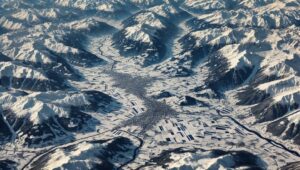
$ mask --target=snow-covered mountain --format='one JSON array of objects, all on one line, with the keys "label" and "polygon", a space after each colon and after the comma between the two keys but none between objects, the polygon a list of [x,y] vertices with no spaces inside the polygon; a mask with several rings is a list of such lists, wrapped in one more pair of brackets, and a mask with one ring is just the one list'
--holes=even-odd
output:
[{"label": "snow-covered mountain", "polygon": [[114,169],[221,169],[244,168],[273,169],[297,167],[300,152],[300,0],[53,0],[0,0],[0,156],[0,169],[91,169],[95,168]]},{"label": "snow-covered mountain", "polygon": [[54,141],[50,141],[56,138],[72,135],[71,132],[88,131],[94,131],[96,125],[100,123],[100,122],[85,112],[92,111],[102,113],[107,113],[106,109],[113,108],[118,109],[119,103],[109,96],[98,91],[68,92],[59,91],[51,92],[38,92],[29,94],[25,92],[18,91],[11,93],[2,93],[0,101],[2,109],[2,114],[5,119],[4,130],[9,128],[10,138],[19,140],[27,146],[41,145],[47,142],[56,142]]},{"label": "snow-covered mountain", "polygon": [[134,154],[134,150],[138,147],[136,141],[132,139],[124,137],[117,137],[117,138],[102,140],[90,141],[76,144],[64,147],[50,153],[50,159],[45,162],[43,159],[37,160],[32,168],[37,169],[41,168],[52,169],[70,169],[74,168],[87,169],[114,169],[132,158]]},{"label": "snow-covered mountain", "polygon": [[[168,151],[158,157],[150,161],[157,164],[149,165],[142,168],[149,169],[158,169],[158,167],[162,169],[164,168],[171,169],[189,168],[190,169],[237,169],[241,168],[250,169],[262,169],[266,168],[264,162],[254,155],[248,152],[243,151],[239,151],[227,152],[222,150],[218,150],[206,151],[194,149],[190,150],[180,149],[175,149],[177,150]],[[162,161],[161,159],[166,160]]]}]

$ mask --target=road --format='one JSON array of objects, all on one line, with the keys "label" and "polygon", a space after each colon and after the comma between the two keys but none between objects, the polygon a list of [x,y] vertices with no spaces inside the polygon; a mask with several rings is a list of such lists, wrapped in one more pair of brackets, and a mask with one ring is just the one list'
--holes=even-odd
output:
[{"label": "road", "polygon": [[[146,88],[157,80],[157,78],[133,76],[129,75],[130,74],[119,73],[114,70],[117,61],[113,60],[113,57],[107,56],[105,58],[111,61],[105,68],[106,70],[103,72],[109,75],[114,79],[115,83],[115,87],[123,89],[128,93],[132,94],[139,98],[144,104],[148,109],[144,112],[139,114],[125,121],[119,126],[113,129],[121,131],[120,128],[126,126],[138,126],[142,129],[139,134],[135,135],[126,131],[122,131],[134,137],[140,141],[140,145],[134,150],[134,154],[132,158],[116,169],[121,169],[135,160],[139,152],[140,148],[142,148],[144,143],[143,138],[138,136],[143,136],[146,131],[152,128],[161,120],[169,116],[175,116],[179,113],[166,104],[158,101],[146,95]],[[223,115],[219,109],[217,111],[220,117],[230,119],[240,127],[247,131],[256,135],[257,137],[267,141],[269,143],[278,148],[280,148],[296,156],[300,157],[299,153],[290,149],[286,147],[282,144],[271,139],[267,138],[263,136],[258,132],[247,127],[234,118],[228,115]],[[109,132],[105,130],[105,132],[94,134],[90,136],[67,143],[61,144],[50,148],[36,155],[20,169],[24,170],[29,168],[31,164],[41,157],[50,153],[62,147],[75,144],[86,141],[94,137],[99,137],[103,136],[103,134]],[[177,36],[172,39],[170,47],[173,47],[170,49],[168,49],[168,57],[174,56],[179,49],[179,44],[175,44],[182,35],[184,28],[183,26],[179,31]],[[103,44],[100,43],[98,49],[100,56],[105,55],[102,50]]]},{"label": "road", "polygon": [[[57,145],[46,150],[36,155],[27,162],[21,169],[22,170],[30,169],[32,163],[33,163],[39,159],[40,158],[54,151],[63,147],[64,147],[81,143],[91,140],[91,138],[100,136],[98,137],[102,138],[105,133],[111,132],[111,130],[108,130],[106,131],[92,135],[75,140],[71,142]],[[126,131],[119,130],[137,139],[140,143],[138,147],[134,150],[134,154],[132,158],[116,169],[120,169],[135,160],[136,156],[137,156],[140,149],[143,145],[144,141],[139,137]]]},{"label": "road", "polygon": [[237,120],[231,116],[222,114],[220,110],[216,109],[217,112],[219,116],[221,116],[223,118],[227,118],[231,120],[239,126],[245,130],[256,135],[258,137],[264,140],[265,140],[272,145],[278,148],[280,148],[298,157],[300,157],[300,154],[296,151],[292,150],[288,148],[284,145],[269,138],[263,136],[258,132],[249,128],[242,124]]},{"label": "road", "polygon": [[101,135],[110,131],[111,130],[106,130],[108,131],[105,131],[101,133],[94,134],[86,137],[80,138],[71,142],[67,143],[59,144],[48,149],[36,155],[27,162],[21,169],[22,170],[24,170],[31,166],[29,165],[31,164],[40,157],[44,156],[44,155],[48,154],[53,151],[61,147],[62,147],[74,144],[83,142],[89,139],[90,138],[95,137]]},{"label": "road", "polygon": [[141,138],[126,131],[120,130],[118,131],[121,131],[135,137],[136,138],[140,141],[140,145],[136,148],[135,148],[133,157],[131,157],[133,158],[123,164],[117,168],[117,170],[121,170],[121,169],[135,160],[137,156],[139,151],[143,146],[144,142],[142,138],[141,140]]}]

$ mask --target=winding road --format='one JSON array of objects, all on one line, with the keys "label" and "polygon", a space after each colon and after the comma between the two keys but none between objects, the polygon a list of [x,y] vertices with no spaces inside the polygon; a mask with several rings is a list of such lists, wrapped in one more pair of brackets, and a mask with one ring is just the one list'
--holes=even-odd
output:
[{"label": "winding road", "polygon": [[292,150],[288,148],[284,145],[269,138],[267,138],[263,136],[258,132],[247,127],[239,122],[239,121],[232,117],[227,115],[223,115],[220,110],[217,109],[216,112],[217,110],[218,115],[222,117],[223,118],[227,118],[231,120],[239,126],[245,130],[256,135],[258,137],[264,140],[265,140],[272,145],[278,148],[280,148],[298,157],[300,157],[300,153],[299,153],[296,151]]},{"label": "winding road", "polygon": [[140,145],[136,148],[135,148],[133,157],[131,157],[133,158],[129,160],[117,168],[117,170],[120,170],[125,166],[129,164],[135,160],[138,154],[139,150],[143,147],[144,143],[143,139],[126,131],[120,130],[118,131],[121,131],[135,137],[136,138],[140,141]]},{"label": "winding road", "polygon": [[[106,131],[92,135],[75,140],[69,143],[60,144],[50,148],[36,155],[27,162],[21,169],[22,170],[24,170],[32,168],[31,166],[34,162],[52,152],[63,147],[79,144],[84,142],[89,141],[94,137],[98,137],[99,135],[100,139],[105,133],[111,132],[111,130],[108,130]],[[140,149],[143,145],[144,141],[139,137],[126,131],[121,130],[117,130],[123,132],[137,139],[140,143],[138,147],[136,149],[135,147],[134,153],[131,159],[126,162],[116,169],[120,169],[125,166],[134,161],[137,156]]]},{"label": "winding road", "polygon": [[27,162],[21,169],[22,170],[24,170],[29,169],[30,165],[39,158],[61,147],[67,146],[69,145],[76,144],[86,141],[90,138],[95,137],[101,135],[110,131],[110,130],[106,131],[103,131],[105,132],[95,134],[85,137],[78,139],[68,143],[59,144],[48,149],[36,155]]}]

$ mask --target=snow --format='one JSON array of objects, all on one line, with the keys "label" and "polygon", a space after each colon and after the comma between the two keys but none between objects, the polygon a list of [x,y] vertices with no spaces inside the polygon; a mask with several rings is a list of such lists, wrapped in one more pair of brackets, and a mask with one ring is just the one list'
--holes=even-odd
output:
[{"label": "snow", "polygon": [[299,124],[300,122],[300,114],[299,110],[294,111],[291,115],[290,113],[287,117],[289,122],[289,124],[296,123],[294,124]]},{"label": "snow", "polygon": [[243,28],[233,29],[226,27],[222,27],[224,28],[214,28],[197,31],[190,32],[190,36],[196,40],[196,42],[195,46],[198,47],[209,44],[210,45],[228,44],[241,43],[249,43],[254,41],[254,39],[253,35],[256,31],[252,29]]},{"label": "snow", "polygon": [[78,54],[79,52],[79,50],[75,48],[64,45],[63,43],[57,42],[57,40],[51,39],[46,39],[44,43],[45,47],[46,47],[51,50],[58,53],[63,53],[65,54],[69,53],[74,54]]},{"label": "snow", "polygon": [[[248,55],[247,51],[246,50],[242,51],[239,50],[239,46],[237,45],[228,45],[220,50],[220,51],[226,58],[229,63],[228,71],[229,70],[233,68],[241,68],[246,65],[247,66],[251,65],[251,62],[247,59]],[[238,64],[242,64],[243,65],[238,66]]]},{"label": "snow", "polygon": [[[15,55],[15,59],[23,61],[29,61],[34,63],[38,63],[49,64],[53,63],[52,59],[49,57],[50,55],[47,51],[43,52],[42,50],[38,49],[36,49],[35,44],[34,42],[28,42],[30,43],[25,43],[19,48],[16,57]],[[11,54],[8,55],[11,56]]]},{"label": "snow", "polygon": [[261,90],[266,90],[270,87],[278,84],[282,82],[289,81],[294,79],[294,77],[295,76],[292,75],[288,76],[284,78],[272,81],[266,83],[260,84],[257,88]]},{"label": "snow", "polygon": [[131,5],[130,2],[123,3],[125,2],[121,0],[109,0],[111,1],[103,0],[96,1],[92,0],[55,0],[55,3],[62,6],[67,7],[71,7],[83,10],[97,10],[101,12],[109,12],[111,13],[115,12],[119,10],[123,10],[127,8]]},{"label": "snow", "polygon": [[59,11],[53,8],[49,8],[51,9],[44,9],[40,11],[40,14],[45,17],[47,18],[56,19],[58,18],[59,14],[58,15]]},{"label": "snow", "polygon": [[21,23],[15,22],[8,18],[4,16],[3,15],[0,19],[0,26],[9,30],[18,30],[24,28],[23,24]]},{"label": "snow", "polygon": [[219,165],[220,166],[219,169],[226,169],[222,164],[221,162],[220,159],[227,159],[223,161],[222,162],[223,162],[228,166],[230,167],[230,165],[234,165],[234,161],[228,156],[223,156],[215,158],[209,158],[209,156],[205,154],[209,154],[208,153],[203,152],[205,153],[199,153],[195,154],[191,153],[179,154],[172,154],[170,158],[174,160],[174,163],[169,165],[170,168],[179,169],[183,167],[190,167],[193,169],[201,170],[202,169],[208,169],[214,167],[215,165]]},{"label": "snow", "polygon": [[143,25],[145,24],[157,29],[162,29],[166,28],[166,26],[163,22],[163,21],[156,16],[158,15],[152,12],[146,12],[144,13],[138,14],[138,15],[134,17],[134,20],[139,23],[137,24]]},{"label": "snow", "polygon": [[174,7],[174,6],[167,4],[162,4],[164,5],[155,6],[149,9],[151,11],[157,14],[167,18],[170,17],[179,15],[180,12],[183,12],[177,8]]},{"label": "snow", "polygon": [[47,78],[41,72],[34,70],[33,69],[21,66],[18,66],[8,62],[0,62],[0,77],[8,77],[13,78],[11,77],[22,78],[26,78],[42,80],[46,80]]},{"label": "snow", "polygon": [[82,93],[67,93],[59,91],[55,92],[36,92],[26,96],[20,97],[14,97],[10,94],[1,95],[0,99],[0,103],[2,103],[4,108],[10,109],[12,111],[20,118],[28,118],[34,125],[39,124],[47,120],[56,116],[63,117],[69,117],[69,106],[81,106],[90,104],[86,96]]},{"label": "snow", "polygon": [[22,10],[21,11],[13,14],[12,17],[15,17],[13,18],[28,22],[38,22],[40,21],[39,16],[32,11]]},{"label": "snow", "polygon": [[114,12],[115,11],[114,6],[115,5],[109,4],[100,4],[97,8],[98,10],[108,12]]},{"label": "snow", "polygon": [[296,88],[292,88],[284,91],[285,92],[277,93],[275,97],[272,98],[276,101],[283,101],[280,103],[286,104],[284,103],[290,104],[294,104],[292,103],[298,102],[298,98],[294,99],[293,95],[295,95],[293,94],[299,95],[300,89],[299,87],[294,87]]},{"label": "snow", "polygon": [[[58,150],[53,154],[52,155],[51,159],[47,164],[45,167],[45,168],[50,169],[60,168],[65,164],[70,162],[71,161],[75,161],[76,159],[81,160],[87,159],[88,158],[92,155],[96,156],[97,152],[99,152],[97,146],[95,146],[89,143],[85,142],[84,143],[80,143],[80,144],[76,146],[75,150],[69,153],[65,153],[64,150]],[[84,156],[86,157],[83,156],[84,154],[89,154]],[[81,155],[82,154],[82,157]],[[88,160],[87,161],[88,163]]]},{"label": "snow", "polygon": [[185,0],[184,5],[188,7],[197,10],[195,9],[199,10],[203,10],[202,9],[206,10],[211,9],[221,9],[226,7],[226,0],[222,0],[218,1],[210,0],[206,1],[202,0]]},{"label": "snow", "polygon": [[[216,109],[221,110],[222,114],[230,115],[241,123],[258,132],[264,137],[278,141],[298,152],[299,147],[290,140],[283,140],[281,136],[277,137],[264,132],[270,122],[252,124],[256,120],[250,111],[253,106],[236,105],[239,99],[233,97],[246,86],[268,93],[271,97],[257,104],[270,102],[269,108],[275,103],[291,105],[300,101],[299,70],[286,62],[300,55],[299,45],[300,39],[298,0],[279,1],[275,0],[175,0],[130,0],[126,1],[116,0],[107,1],[77,0],[36,1],[36,4],[25,1],[19,3],[5,0],[0,3],[0,28],[5,31],[0,36],[0,52],[13,61],[0,62],[0,79],[4,76],[37,80],[51,81],[48,70],[53,71],[49,66],[53,64],[56,69],[70,69],[82,76],[82,79],[71,79],[63,77],[61,81],[66,82],[71,88],[57,91],[35,92],[21,88],[17,89],[0,87],[0,100],[1,110],[10,109],[13,115],[26,120],[35,125],[40,125],[55,117],[68,117],[72,106],[85,106],[90,104],[83,90],[95,90],[103,92],[115,98],[120,104],[115,104],[106,110],[97,111],[83,110],[101,123],[93,124],[92,132],[81,133],[77,132],[72,133],[72,142],[65,135],[52,141],[58,141],[45,169],[58,168],[67,162],[80,161],[88,167],[93,156],[104,147],[91,144],[86,140],[112,139],[116,133],[123,137],[128,133],[142,138],[144,142],[135,160],[123,168],[126,169],[135,169],[167,150],[179,148],[192,148],[197,147],[207,150],[221,149],[228,150],[247,150],[263,158],[271,169],[275,169],[289,162],[298,161],[298,157],[246,130],[228,118],[218,115]],[[225,71],[240,69],[250,66],[255,68],[245,83],[224,92],[225,99],[219,100],[215,91],[206,84],[211,73],[207,63],[212,56],[206,55],[195,65],[191,66],[194,50],[207,45],[220,46],[213,54],[219,54],[228,64]],[[114,36],[124,32],[122,41],[131,40],[152,45],[156,40],[166,48],[167,54],[156,64],[146,67],[139,64],[144,56],[136,55],[124,57],[114,45]],[[9,142],[0,149],[0,159],[16,160],[19,164],[17,168],[21,169],[32,158],[41,153],[47,153],[52,146],[32,148],[23,147],[25,141],[17,140]],[[209,158],[209,152],[204,151],[199,153],[172,154],[173,161],[167,163],[170,168],[181,168],[186,165],[195,168],[206,169],[223,161],[229,164],[233,163],[230,157]],[[88,68],[73,65],[65,55],[56,56],[66,59],[64,67],[50,51],[61,54],[79,55],[82,50],[106,59],[107,63]],[[151,81],[146,88],[144,97],[128,91],[128,85],[121,85],[115,80],[123,76],[114,77],[113,73],[122,73],[136,76],[149,77]],[[177,113],[169,117],[157,110],[157,116],[143,118],[143,113],[153,109],[147,104],[147,100],[161,103],[173,109]],[[87,43],[81,41],[82,49],[68,46],[61,40],[77,32],[86,37]],[[209,103],[209,108],[198,103],[194,106],[179,106],[180,100],[186,96],[190,96],[201,102]],[[288,118],[287,126],[299,123],[300,117],[298,112],[290,111],[278,119]],[[172,135],[168,131],[160,132],[158,126],[177,132],[177,128],[167,121],[187,126],[183,136],[178,134]],[[105,34],[90,34],[94,27],[101,29],[102,21],[117,29]],[[124,126],[124,122],[135,121],[137,117],[154,127],[144,132],[141,124],[135,123]],[[188,24],[191,19],[202,20],[208,27],[198,29],[196,24]],[[173,96],[156,100],[152,96],[168,90]],[[157,33],[164,33],[176,27],[179,32],[163,39]],[[176,77],[176,71],[184,71],[184,68],[193,73],[185,77]],[[61,148],[73,144],[77,144],[72,152],[68,153]],[[276,76],[275,80],[271,79],[252,84],[256,80],[264,76],[268,77]],[[191,14],[183,20],[179,20],[181,11]],[[196,140],[188,140],[187,134],[192,134]],[[168,142],[163,138],[167,136],[176,138]],[[215,128],[221,125],[227,128],[223,131]],[[135,45],[124,47],[135,51]],[[67,127],[73,127],[77,122],[71,122]],[[24,158],[18,155],[21,151],[25,152]],[[122,159],[117,159],[116,164],[120,165]],[[160,168],[155,164],[151,169]],[[116,110],[109,111],[117,105]],[[217,24],[210,28],[209,24]],[[43,67],[36,67],[39,63]],[[167,70],[175,74],[170,75]]]},{"label": "snow", "polygon": [[67,111],[54,105],[49,104],[38,101],[32,98],[27,99],[25,98],[17,100],[14,105],[11,109],[18,117],[22,118],[26,117],[30,119],[28,120],[33,123],[33,125],[41,124],[43,122],[55,116],[65,117],[69,114],[68,113]]},{"label": "snow", "polygon": [[140,42],[152,44],[153,43],[151,39],[151,36],[147,33],[142,30],[141,25],[136,25],[129,27],[125,28],[125,34],[127,39],[133,40],[139,42],[140,40]]},{"label": "snow", "polygon": [[135,4],[145,6],[149,6],[157,4],[163,3],[163,0],[129,0]]}]

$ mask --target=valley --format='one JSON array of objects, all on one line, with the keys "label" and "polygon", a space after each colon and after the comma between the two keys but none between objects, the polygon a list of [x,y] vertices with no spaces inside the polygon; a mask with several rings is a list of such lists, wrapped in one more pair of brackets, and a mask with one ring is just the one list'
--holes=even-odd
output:
[{"label": "valley", "polygon": [[0,0],[0,169],[150,169],[292,169],[300,166],[300,118],[299,111],[300,101],[298,60],[300,56],[300,16],[298,0],[205,0],[72,0],[38,1],[26,0],[16,1]]}]

